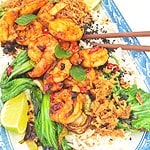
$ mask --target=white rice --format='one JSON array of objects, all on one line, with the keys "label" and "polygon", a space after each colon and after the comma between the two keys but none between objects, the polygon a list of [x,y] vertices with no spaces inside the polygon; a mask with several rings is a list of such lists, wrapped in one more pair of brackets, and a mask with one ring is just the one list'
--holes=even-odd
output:
[{"label": "white rice", "polygon": [[[125,133],[125,137],[123,138],[114,138],[107,136],[103,136],[96,134],[94,134],[94,130],[92,130],[88,129],[84,134],[77,134],[73,133],[69,135],[66,136],[66,139],[72,147],[76,150],[128,150],[126,149],[131,150],[131,145],[133,145],[133,143],[132,139],[134,136],[129,132]],[[111,54],[115,57],[116,57],[119,62],[119,67],[126,71],[127,74],[124,75],[124,79],[126,82],[130,82],[131,85],[136,84],[142,89],[146,89],[145,84],[141,83],[141,81],[143,81],[145,77],[139,74],[137,70],[136,64],[129,54],[129,52],[121,49],[122,48],[118,48],[114,53]],[[93,17],[95,21],[94,25],[96,29],[96,24],[99,24],[98,29],[99,29],[98,34],[102,33],[102,29],[105,30],[110,33],[113,32],[118,32],[116,24],[113,23],[109,21],[104,11],[100,9],[98,12],[94,11],[93,13]],[[126,44],[123,40],[119,38],[115,38],[115,40],[113,39],[109,39],[110,43],[122,44]],[[90,44],[81,40],[79,45],[85,48],[88,48],[93,47]],[[102,43],[103,42],[101,39],[95,40],[92,39],[91,42],[98,42]],[[115,60],[111,58],[109,58],[108,62],[112,62],[112,64]],[[94,29],[94,27],[91,28]],[[89,31],[90,33],[90,28]]]},{"label": "white rice", "polygon": [[132,142],[130,132],[126,133],[124,138],[114,138],[106,136],[101,136],[97,134],[94,134],[94,130],[90,130],[90,129],[83,134],[71,134],[66,136],[66,138],[70,145],[71,146],[76,150],[127,150],[127,149],[129,150],[129,146],[131,143]]}]

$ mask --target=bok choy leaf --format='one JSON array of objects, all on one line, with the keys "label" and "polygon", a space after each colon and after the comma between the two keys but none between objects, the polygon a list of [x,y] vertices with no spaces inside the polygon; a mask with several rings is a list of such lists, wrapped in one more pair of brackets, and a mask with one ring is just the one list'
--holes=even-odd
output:
[{"label": "bok choy leaf", "polygon": [[139,88],[137,88],[137,85],[134,85],[131,87],[121,91],[121,95],[125,95],[123,96],[128,97],[127,100],[128,105],[132,106],[131,107],[131,114],[130,119],[124,121],[129,125],[129,126],[132,130],[133,129],[141,131],[150,131],[150,93],[146,92],[143,90]]}]

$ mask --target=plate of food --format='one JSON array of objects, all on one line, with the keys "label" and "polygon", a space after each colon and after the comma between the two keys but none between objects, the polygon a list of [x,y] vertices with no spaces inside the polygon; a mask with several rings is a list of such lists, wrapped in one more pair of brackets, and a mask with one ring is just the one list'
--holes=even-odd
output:
[{"label": "plate of food", "polygon": [[116,48],[106,48],[97,44],[111,44],[140,45],[139,41],[135,38],[95,38],[89,39],[85,35],[101,34],[121,32],[130,32],[131,30],[126,21],[115,4],[113,0],[98,0],[94,1],[86,0],[71,0],[60,0],[56,1],[46,0],[5,0],[0,7],[0,40],[1,44],[0,57],[0,90],[1,88],[0,117],[1,122],[0,131],[0,150],[43,150],[119,150],[148,150],[150,147],[150,116],[149,112],[150,108],[150,63],[150,59],[145,51],[128,50],[124,50],[120,47]]}]

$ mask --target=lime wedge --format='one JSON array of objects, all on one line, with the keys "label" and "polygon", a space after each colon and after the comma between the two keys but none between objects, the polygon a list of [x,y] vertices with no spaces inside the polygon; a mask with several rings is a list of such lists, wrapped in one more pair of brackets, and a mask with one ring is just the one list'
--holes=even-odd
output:
[{"label": "lime wedge", "polygon": [[17,96],[7,101],[3,106],[1,111],[1,115],[0,117],[2,126],[3,126],[10,131],[21,134],[22,133],[24,133],[26,129],[28,118],[28,114],[27,116],[28,110],[28,104],[26,95],[23,93],[22,93]]},{"label": "lime wedge", "polygon": [[86,4],[89,9],[89,10],[93,10],[95,8],[100,4],[102,0],[83,0],[85,4]]},{"label": "lime wedge", "polygon": [[24,143],[26,143],[29,149],[30,150],[38,150],[37,144],[32,140],[28,140]]}]

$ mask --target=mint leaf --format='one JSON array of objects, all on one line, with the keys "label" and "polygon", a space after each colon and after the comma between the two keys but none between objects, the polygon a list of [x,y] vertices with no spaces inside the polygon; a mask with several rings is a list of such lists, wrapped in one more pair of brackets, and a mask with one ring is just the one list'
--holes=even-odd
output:
[{"label": "mint leaf", "polygon": [[80,66],[72,66],[72,68],[70,70],[70,74],[74,79],[78,81],[82,81],[86,79],[86,73],[84,69],[85,68],[83,68]]},{"label": "mint leaf", "polygon": [[26,25],[30,23],[32,21],[37,19],[37,16],[33,14],[28,14],[21,16],[18,18],[17,18],[15,22],[20,25]]},{"label": "mint leaf", "polygon": [[64,50],[60,47],[59,43],[55,48],[55,56],[58,58],[69,58],[71,55],[72,54],[67,51],[68,50]]}]

